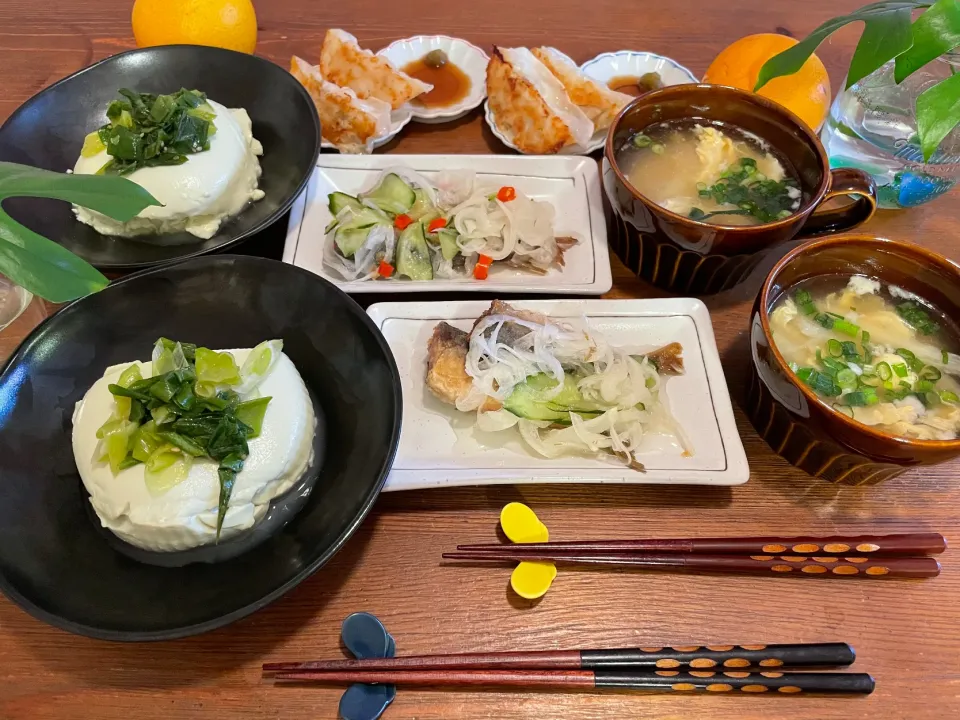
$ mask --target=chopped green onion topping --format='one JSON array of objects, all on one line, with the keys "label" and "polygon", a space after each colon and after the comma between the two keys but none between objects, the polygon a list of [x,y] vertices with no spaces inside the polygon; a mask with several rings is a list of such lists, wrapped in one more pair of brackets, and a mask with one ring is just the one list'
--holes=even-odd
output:
[{"label": "chopped green onion topping", "polygon": [[827,344],[827,349],[831,357],[840,358],[843,354],[843,347],[840,341],[831,338]]},{"label": "chopped green onion topping", "polygon": [[908,367],[903,363],[897,363],[892,366],[893,370],[898,377],[906,377],[908,373]]},{"label": "chopped green onion topping", "polygon": [[932,335],[939,331],[939,324],[932,320],[928,312],[918,303],[912,300],[907,300],[897,305],[896,310],[898,314],[906,323],[910,325],[923,335]]},{"label": "chopped green onion topping", "polygon": [[875,369],[877,374],[881,380],[886,381],[891,379],[893,375],[893,372],[890,366],[887,362],[881,362],[876,365]]},{"label": "chopped green onion topping", "polygon": [[922,380],[926,380],[935,382],[941,378],[942,374],[940,370],[934,366],[930,365],[926,365],[918,374],[918,377]]}]

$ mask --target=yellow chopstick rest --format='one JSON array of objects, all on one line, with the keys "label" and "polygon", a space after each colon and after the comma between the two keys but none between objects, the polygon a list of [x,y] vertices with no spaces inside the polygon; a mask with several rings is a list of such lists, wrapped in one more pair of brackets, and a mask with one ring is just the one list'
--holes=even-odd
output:
[{"label": "yellow chopstick rest", "polygon": [[[500,517],[500,524],[507,538],[516,543],[549,542],[549,533],[547,528],[529,507],[521,503],[513,502],[503,507]],[[546,594],[557,574],[556,565],[551,562],[529,562],[525,561],[518,564],[511,576],[511,586],[518,595],[526,599],[537,599]]]}]

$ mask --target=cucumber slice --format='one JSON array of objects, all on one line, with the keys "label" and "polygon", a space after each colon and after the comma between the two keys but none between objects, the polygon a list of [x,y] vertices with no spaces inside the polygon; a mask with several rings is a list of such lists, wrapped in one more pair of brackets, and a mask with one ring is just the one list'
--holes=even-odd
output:
[{"label": "cucumber slice", "polygon": [[442,228],[436,233],[440,246],[442,255],[445,260],[452,260],[460,251],[457,241],[459,234],[455,229],[449,228]]},{"label": "cucumber slice", "polygon": [[564,375],[564,388],[555,396],[549,399],[544,399],[545,392],[555,386],[555,379],[545,374],[539,374],[530,377],[523,383],[516,386],[504,403],[505,409],[520,417],[532,420],[546,420],[561,424],[570,424],[569,413],[575,412],[586,420],[599,416],[608,408],[585,399],[578,387],[577,379],[569,374]]},{"label": "cucumber slice", "polygon": [[341,228],[337,230],[334,239],[339,249],[343,256],[348,258],[353,256],[366,240],[373,226],[362,228]]},{"label": "cucumber slice", "polygon": [[392,222],[386,214],[373,208],[363,207],[360,211],[354,214],[352,218],[340,225],[340,229],[348,229],[369,228],[375,225],[383,225],[392,226]]},{"label": "cucumber slice", "polygon": [[425,235],[422,223],[414,222],[404,229],[398,240],[396,269],[398,275],[402,275],[414,280],[433,280],[433,270]]},{"label": "cucumber slice", "polygon": [[340,192],[333,192],[328,197],[328,208],[335,218],[344,207],[350,207],[359,212],[364,208],[357,198]]},{"label": "cucumber slice", "polygon": [[395,173],[389,173],[383,179],[378,186],[368,193],[361,194],[361,198],[371,201],[384,211],[396,214],[407,213],[413,206],[416,200],[416,194],[413,188]]}]

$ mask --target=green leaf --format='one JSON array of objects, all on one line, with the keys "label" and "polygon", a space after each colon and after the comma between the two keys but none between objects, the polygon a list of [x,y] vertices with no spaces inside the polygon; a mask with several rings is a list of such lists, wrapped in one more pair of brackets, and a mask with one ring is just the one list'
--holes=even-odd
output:
[{"label": "green leaf", "polygon": [[913,41],[911,30],[911,8],[901,8],[874,16],[866,20],[863,32],[852,57],[846,80],[847,89],[860,80],[874,72],[890,60],[909,50]]},{"label": "green leaf", "polygon": [[101,273],[77,256],[59,245],[22,226],[0,209],[0,272],[12,281],[34,294],[55,303],[66,302],[98,291],[108,286],[108,280]]},{"label": "green leaf", "polygon": [[[32,293],[52,302],[66,302],[95,292],[107,286],[108,280],[89,264],[63,247],[28,229],[0,209],[0,273]],[[0,162],[0,201],[10,197],[33,197],[63,200],[94,210],[121,222],[129,221],[147,207],[160,204],[148,191],[133,182],[117,177],[63,174],[12,163]]]},{"label": "green leaf", "polygon": [[[757,91],[774,78],[796,73],[821,43],[825,39],[834,32],[853,22],[863,22],[868,26],[877,24],[869,33],[868,43],[861,52],[859,44],[853,60],[857,61],[856,72],[852,61],[850,76],[854,76],[863,69],[873,65],[875,69],[909,48],[911,41],[909,22],[909,12],[919,7],[927,7],[930,3],[898,0],[888,0],[864,6],[855,12],[826,21],[803,40],[768,60],[761,68],[754,91]],[[865,76],[868,72],[855,78],[854,82]],[[904,16],[907,24],[904,31]],[[868,34],[865,27],[864,35]],[[885,47],[880,45],[881,40]]]},{"label": "green leaf", "polygon": [[10,197],[30,197],[58,199],[88,208],[120,222],[127,222],[148,207],[162,205],[149,192],[137,184],[123,178],[104,176],[64,174],[6,162],[0,162],[0,200]]},{"label": "green leaf", "polygon": [[929,162],[940,143],[960,122],[960,74],[954,74],[920,94],[916,102],[917,125],[924,161]]},{"label": "green leaf", "polygon": [[895,81],[899,84],[910,75],[928,63],[960,45],[960,3],[955,0],[939,0],[923,13],[912,25],[912,47],[896,58]]}]

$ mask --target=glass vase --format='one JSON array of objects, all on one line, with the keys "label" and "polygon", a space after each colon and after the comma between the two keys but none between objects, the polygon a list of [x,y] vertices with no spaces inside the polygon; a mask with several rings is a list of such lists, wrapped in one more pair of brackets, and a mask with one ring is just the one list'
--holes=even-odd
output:
[{"label": "glass vase", "polygon": [[942,141],[929,163],[924,163],[917,133],[915,106],[917,96],[932,85],[960,71],[960,52],[947,54],[923,67],[898,86],[894,80],[894,65],[892,61],[837,95],[821,131],[821,139],[827,151],[831,166],[859,168],[872,175],[877,184],[880,207],[885,208],[906,208],[923,204],[950,190],[960,178],[960,125]]}]

